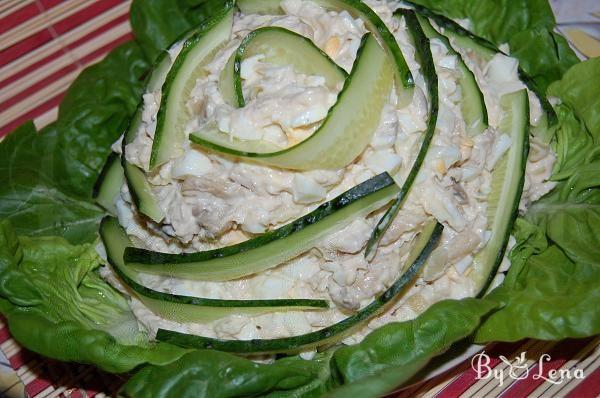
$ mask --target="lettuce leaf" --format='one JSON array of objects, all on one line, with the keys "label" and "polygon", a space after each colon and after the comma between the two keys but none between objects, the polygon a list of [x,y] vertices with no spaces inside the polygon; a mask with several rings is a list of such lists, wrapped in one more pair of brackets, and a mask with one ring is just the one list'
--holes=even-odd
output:
[{"label": "lettuce leaf", "polygon": [[598,85],[593,83],[598,81],[600,74],[600,57],[596,57],[580,63],[574,66],[568,71],[564,75],[561,80],[557,81],[548,88],[548,95],[559,98],[564,105],[571,109],[577,118],[584,123],[587,133],[593,137],[595,145],[600,141],[600,109],[598,106],[600,102]]},{"label": "lettuce leaf", "polygon": [[[560,184],[518,221],[515,233],[518,243],[511,255],[513,265],[503,284],[482,300],[470,299],[437,303],[413,321],[389,324],[368,336],[360,345],[322,352],[309,362],[297,356],[279,359],[274,364],[260,365],[219,351],[190,351],[162,343],[155,345],[133,327],[134,320],[124,298],[97,275],[101,262],[90,245],[73,245],[94,241],[102,211],[90,201],[91,187],[112,143],[121,134],[135,108],[151,61],[180,35],[219,8],[223,0],[133,0],[130,19],[137,40],[115,49],[104,61],[84,71],[69,90],[60,108],[58,121],[39,132],[28,122],[0,143],[0,217],[12,220],[15,229],[7,221],[0,223],[0,311],[7,317],[12,335],[29,349],[59,360],[90,363],[110,372],[125,372],[149,363],[122,388],[123,396],[242,396],[263,395],[275,397],[322,396],[379,396],[409,379],[433,357],[476,330],[477,341],[513,341],[528,337],[555,339],[600,333],[598,310],[592,305],[598,302],[599,214],[598,174],[600,121],[598,60],[592,60],[573,66],[578,60],[562,37],[553,32],[555,22],[547,0],[483,0],[415,1],[453,18],[469,18],[474,32],[497,44],[509,43],[510,51],[539,86],[560,99],[556,147],[558,159],[553,178]],[[56,237],[25,238],[16,235]]]},{"label": "lettuce leaf", "polygon": [[600,74],[600,58],[594,58],[574,66],[564,75],[562,79],[553,83],[548,90],[548,95],[559,98],[561,102],[557,107],[560,121],[560,128],[556,131],[557,139],[555,147],[557,158],[552,178],[554,180],[562,180],[570,177],[576,172],[579,166],[593,164],[600,156],[600,113],[599,108],[600,102],[597,85],[589,83],[597,81]]},{"label": "lettuce leaf", "polygon": [[268,396],[273,397],[323,396],[327,394],[333,397],[346,397],[353,394],[362,398],[377,397],[394,389],[409,379],[433,357],[445,351],[454,343],[470,335],[480,323],[481,318],[497,307],[491,300],[483,303],[475,299],[443,301],[435,304],[414,320],[387,324],[368,335],[361,343],[318,354],[315,359],[308,361],[297,356],[280,359],[269,365],[260,364],[222,352],[206,350],[197,350],[166,366],[153,366],[144,368],[122,387],[121,395],[134,397],[141,396],[165,397],[169,396],[222,397]]},{"label": "lettuce leaf", "polygon": [[65,189],[69,179],[62,178],[63,172],[55,172],[55,167],[64,168],[69,162],[75,170],[83,170],[83,166],[77,162],[70,162],[61,155],[62,150],[58,144],[60,134],[55,125],[47,127],[38,134],[32,122],[28,122],[9,135],[0,145],[0,209],[0,218],[7,218],[12,220],[19,234],[32,236],[53,235],[60,235],[75,243],[94,240],[97,234],[97,224],[103,212],[88,199],[83,198],[71,189]]},{"label": "lettuce leaf", "polygon": [[148,60],[154,61],[161,51],[165,50],[189,29],[200,24],[203,20],[222,8],[225,0],[133,0],[130,10],[130,20],[133,32],[138,42],[141,46]]},{"label": "lettuce leaf", "polygon": [[[31,238],[27,237],[17,238],[10,222],[4,219],[0,224],[1,241],[4,247],[2,251],[2,268],[0,268],[0,295],[12,304],[27,309],[28,313],[35,312],[54,322],[66,319],[75,319],[84,327],[101,329],[112,332],[118,339],[125,340],[131,336],[128,329],[137,330],[137,325],[123,296],[106,284],[94,270],[101,265],[101,261],[92,245],[71,246],[64,238],[52,237]],[[136,343],[135,339],[130,343]]]},{"label": "lettuce leaf", "polygon": [[100,62],[84,70],[70,86],[59,107],[58,118],[54,127],[58,131],[56,151],[48,154],[52,163],[55,181],[59,181],[59,186],[62,191],[78,198],[89,200],[92,188],[98,174],[111,150],[110,146],[118,139],[125,129],[140,100],[145,77],[150,67],[137,43],[129,42],[114,49]]},{"label": "lettuce leaf", "polygon": [[600,101],[599,88],[589,83],[600,79],[600,58],[583,62],[570,69],[561,80],[552,84],[548,90],[550,94],[560,99],[556,148],[558,156],[553,179],[560,181],[553,191],[532,206],[523,219],[519,219],[514,233],[518,243],[511,253],[512,266],[503,285],[492,292],[489,297],[502,302],[505,307],[492,315],[483,323],[476,336],[477,341],[514,341],[529,337],[547,340],[588,336],[600,333],[600,312],[597,307],[600,300],[600,159],[598,148],[600,136]]},{"label": "lettuce leaf", "polygon": [[18,237],[9,220],[1,220],[0,225],[0,311],[7,317],[11,334],[27,348],[52,358],[93,364],[107,371],[116,372],[128,371],[144,363],[165,364],[178,358],[188,350],[166,344],[150,344],[146,335],[138,330],[137,322],[124,297],[105,282],[95,271],[103,264],[91,244],[73,246],[62,238],[54,237],[34,238]]},{"label": "lettuce leaf", "polygon": [[469,30],[479,36],[483,37],[499,46],[505,43],[509,45],[511,55],[519,59],[522,68],[544,92],[550,83],[560,78],[567,69],[579,61],[577,57],[564,38],[552,31],[556,24],[552,10],[547,0],[482,0],[478,1],[468,0],[451,0],[447,1],[431,0],[414,0],[415,3],[428,7],[435,11],[455,19],[468,19],[470,23]]},{"label": "lettuce leaf", "polygon": [[147,366],[132,377],[121,389],[120,395],[127,397],[151,396],[156,398],[176,396],[202,397],[240,397],[265,396],[270,393],[277,397],[297,393],[314,380],[320,380],[319,374],[326,369],[329,355],[320,355],[315,360],[305,361],[298,357],[283,358],[272,364],[261,364],[223,352],[211,350],[197,350],[184,356],[179,360],[164,366]]},{"label": "lettuce leaf", "polygon": [[[592,160],[597,149],[590,151],[589,148],[593,148],[595,139],[586,128],[582,121],[578,120],[570,108],[564,105],[560,104],[556,108],[560,126],[555,132],[556,138],[556,143],[554,147],[556,154],[556,161],[551,179],[555,181],[563,180],[574,174],[583,161],[588,160]],[[591,159],[582,159],[580,154],[586,154],[586,157]]]},{"label": "lettuce leaf", "polygon": [[99,172],[110,150],[110,146],[124,130],[139,100],[143,83],[142,79],[149,67],[138,45],[132,41],[113,50],[103,61],[84,70],[69,88],[59,108],[58,120],[38,133],[31,122],[26,123],[10,134],[0,144],[0,218],[11,219],[20,235],[38,236],[49,235],[63,236],[74,244],[93,241],[97,235],[97,225],[104,212],[91,200],[91,190]]},{"label": "lettuce leaf", "polygon": [[508,42],[515,33],[538,27],[553,28],[555,24],[553,12],[547,0],[482,0],[478,1],[466,0],[448,0],[444,1],[434,0],[416,0],[415,2],[450,17],[460,19],[469,19],[472,26],[468,26],[470,31],[495,43],[499,44]]},{"label": "lettuce leaf", "polygon": [[569,45],[566,39],[553,31],[553,27],[537,27],[525,30],[511,36],[508,42],[510,50],[510,55],[520,60],[520,65],[542,90],[548,87],[550,83],[560,78],[571,66],[576,64],[579,60]]},{"label": "lettuce leaf", "polygon": [[517,238],[526,239],[511,252],[512,267],[507,278],[502,286],[491,292],[487,299],[493,299],[502,303],[503,308],[491,314],[480,327],[475,336],[476,342],[505,341],[516,341],[526,338],[550,340],[591,336],[600,333],[600,312],[597,308],[600,297],[600,263],[593,264],[571,261],[559,246],[548,243],[542,231],[536,226],[521,219],[517,228]]},{"label": "lettuce leaf", "polygon": [[370,333],[360,344],[339,348],[332,357],[340,381],[345,385],[335,396],[380,396],[390,392],[409,379],[431,359],[447,350],[454,343],[470,336],[480,323],[482,318],[497,308],[497,303],[492,300],[462,299],[464,300],[445,300],[434,304],[414,320],[387,324]]}]

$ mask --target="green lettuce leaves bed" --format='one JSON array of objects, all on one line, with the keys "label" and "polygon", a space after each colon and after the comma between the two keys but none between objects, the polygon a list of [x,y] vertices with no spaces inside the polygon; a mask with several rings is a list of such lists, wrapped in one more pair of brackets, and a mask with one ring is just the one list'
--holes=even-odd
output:
[{"label": "green lettuce leaves bed", "polygon": [[131,20],[136,39],[112,51],[102,62],[85,70],[74,82],[60,106],[58,121],[38,132],[31,122],[24,124],[0,143],[0,311],[7,318],[12,335],[29,349],[60,360],[93,364],[107,371],[133,374],[121,391],[122,396],[284,397],[315,396],[376,396],[389,392],[415,375],[431,358],[447,350],[453,343],[469,338],[477,342],[514,341],[529,337],[551,340],[600,334],[600,85],[600,58],[579,62],[563,38],[553,31],[555,20],[546,0],[417,1],[452,18],[470,18],[474,32],[498,44],[507,42],[513,55],[548,95],[561,99],[556,108],[559,120],[555,133],[556,166],[553,174],[558,186],[518,220],[514,232],[517,242],[510,255],[513,264],[503,283],[483,299],[448,300],[436,304],[413,321],[389,324],[373,332],[360,344],[320,353],[310,362],[297,357],[280,358],[272,364],[260,364],[218,351],[188,350],[162,343],[152,343],[134,327],[136,323],[124,297],[100,278],[98,270],[105,265],[95,252],[98,223],[104,212],[91,201],[91,188],[112,144],[123,131],[138,102],[146,74],[158,53],[187,29],[200,21],[221,4],[214,0],[151,0],[132,3]]}]

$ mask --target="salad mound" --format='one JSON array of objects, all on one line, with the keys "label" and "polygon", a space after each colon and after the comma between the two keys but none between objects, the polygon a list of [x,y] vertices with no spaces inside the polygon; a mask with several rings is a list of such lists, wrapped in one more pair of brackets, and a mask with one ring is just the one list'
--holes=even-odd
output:
[{"label": "salad mound", "polygon": [[552,32],[554,21],[548,4],[507,5],[499,19],[495,2],[444,4],[417,1],[421,5],[373,0],[243,0],[205,3],[188,11],[175,2],[133,2],[131,16],[136,40],[113,51],[104,61],[82,73],[61,103],[58,121],[38,134],[29,122],[0,143],[0,162],[7,178],[0,192],[0,306],[14,336],[28,348],[57,359],[89,363],[115,373],[144,366],[120,391],[124,396],[174,396],[185,392],[205,396],[289,395],[294,396],[379,396],[406,382],[432,358],[467,337],[477,342],[584,337],[600,332],[598,268],[598,164],[595,147],[600,130],[598,88],[588,82],[600,78],[598,59],[579,62],[562,37]]},{"label": "salad mound", "polygon": [[[268,10],[250,13],[248,3],[240,0],[236,13],[230,4],[201,30],[173,44],[153,71],[140,107],[141,121],[127,131],[135,136],[112,146],[125,162],[142,170],[147,187],[141,195],[127,174],[111,204],[134,247],[125,249],[122,269],[134,269],[136,282],[155,291],[181,296],[224,301],[219,316],[204,317],[204,323],[183,317],[177,310],[159,311],[140,293],[132,295],[131,308],[151,337],[162,329],[214,338],[240,340],[284,338],[314,332],[347,319],[382,295],[408,268],[407,258],[418,234],[433,218],[445,226],[439,245],[432,251],[419,274],[385,312],[361,321],[361,325],[343,343],[356,343],[371,331],[389,322],[412,319],[438,300],[475,296],[486,288],[479,279],[487,280],[495,270],[488,270],[489,257],[502,256],[505,231],[496,231],[496,207],[507,207],[510,219],[514,197],[499,197],[508,185],[520,188],[523,160],[511,159],[519,154],[524,126],[512,134],[509,116],[526,118],[525,124],[539,125],[546,118],[535,94],[529,92],[530,121],[523,105],[502,105],[502,99],[525,88],[518,75],[518,61],[498,52],[493,55],[452,44],[425,16],[394,14],[395,4],[382,2],[369,3],[375,14],[365,19],[350,15],[355,9],[330,10],[310,1],[283,0],[278,14]],[[358,199],[342,218],[339,206],[328,204],[384,172],[390,174],[405,197],[370,256],[364,252],[394,193],[365,208]],[[521,210],[555,186],[548,181],[556,156],[548,144],[533,136]],[[401,81],[392,82],[394,61],[367,30],[372,20],[387,25],[411,72],[412,100],[404,105],[400,98],[407,90]],[[331,303],[326,311],[276,306],[267,309],[263,300],[317,299]],[[178,123],[183,134],[178,137],[161,127],[172,110],[174,93],[180,96]],[[171,156],[153,166],[153,155],[163,147],[156,134],[165,134]],[[382,74],[382,102],[367,94],[373,83],[368,78]],[[144,201],[154,201],[163,217],[158,221],[144,214]],[[325,203],[334,209],[325,217],[310,212]],[[230,300],[247,300],[247,309],[225,308]],[[479,112],[464,120],[473,102],[480,102]],[[356,132],[371,138],[366,142],[348,131],[354,125],[362,126]],[[118,280],[109,266],[102,271],[108,281]],[[183,48],[204,53],[190,61]],[[331,161],[354,151],[340,167]],[[369,99],[364,105],[352,103],[359,94]],[[305,146],[318,141],[323,153]],[[187,88],[177,93],[173,87],[179,82]],[[301,354],[309,359],[316,352],[311,349]],[[153,83],[160,72],[165,84]],[[315,58],[312,63],[304,63],[302,55]],[[296,235],[281,232],[292,225]],[[500,272],[508,270],[509,260],[505,259]],[[372,66],[380,56],[382,69]],[[219,135],[219,145],[207,142]],[[220,32],[220,41],[207,39]],[[426,23],[429,39],[420,26]],[[363,90],[352,91],[357,81]],[[287,53],[284,43],[297,52]],[[256,151],[251,157],[246,147]],[[201,49],[210,44],[215,50]]]}]

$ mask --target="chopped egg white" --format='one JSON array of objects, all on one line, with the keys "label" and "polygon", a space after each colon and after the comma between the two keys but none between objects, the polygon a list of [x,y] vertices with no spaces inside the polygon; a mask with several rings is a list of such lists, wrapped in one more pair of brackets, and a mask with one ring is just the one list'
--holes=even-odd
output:
[{"label": "chopped egg white", "polygon": [[171,171],[171,176],[174,178],[180,178],[188,176],[201,176],[210,172],[212,167],[211,160],[204,154],[198,151],[190,150],[185,153],[183,157],[176,160]]}]

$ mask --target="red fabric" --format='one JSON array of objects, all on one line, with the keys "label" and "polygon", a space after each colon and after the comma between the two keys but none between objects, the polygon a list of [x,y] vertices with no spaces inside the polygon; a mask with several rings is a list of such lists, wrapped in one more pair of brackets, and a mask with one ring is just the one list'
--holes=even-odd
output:
[{"label": "red fabric", "polygon": [[47,29],[44,29],[11,46],[0,51],[0,67],[10,63],[27,53],[32,51],[50,41],[54,35]]},{"label": "red fabric", "polygon": [[40,378],[36,378],[29,383],[25,386],[26,391],[30,397],[33,397],[46,389],[51,386],[51,384],[48,380]]},{"label": "red fabric", "polygon": [[0,35],[16,27],[26,21],[40,14],[41,10],[39,6],[34,2],[22,7],[2,18],[0,18]]},{"label": "red fabric", "polygon": [[26,121],[34,118],[41,115],[55,107],[59,105],[60,102],[64,96],[64,91],[46,101],[38,107],[33,109],[26,113],[11,121],[7,124],[1,127],[0,128],[0,137],[1,137],[9,133]]},{"label": "red fabric", "polygon": [[63,0],[38,0],[37,3],[39,3],[41,7],[45,10],[48,10],[57,5],[65,1]]},{"label": "red fabric", "polygon": [[587,398],[598,397],[600,394],[600,367],[598,367],[590,374],[586,375],[586,378],[576,387],[566,395],[566,398]]},{"label": "red fabric", "polygon": [[0,327],[0,344],[5,342],[6,341],[10,338],[10,334],[7,326],[3,326],[5,327]]},{"label": "red fabric", "polygon": [[90,6],[83,9],[73,14],[68,17],[56,22],[52,26],[54,30],[57,34],[61,35],[71,30],[93,18],[101,14],[122,3],[122,0],[104,0],[100,1],[92,2]]},{"label": "red fabric", "polygon": [[0,109],[5,109],[29,97],[34,95],[41,90],[69,73],[72,72],[78,68],[75,64],[70,64],[49,75],[45,78],[29,86],[15,95],[9,98],[5,101],[0,103]]},{"label": "red fabric", "polygon": [[[36,108],[35,108],[13,120],[0,128],[0,137],[4,136],[26,121],[38,117],[58,105],[65,94],[65,92],[61,92]],[[98,57],[108,52],[115,47],[133,38],[130,32],[101,47],[95,51],[80,59],[81,64],[86,65]],[[72,65],[54,74],[56,79],[77,68]],[[45,86],[36,84],[32,85],[37,88]],[[27,91],[28,95],[33,93],[37,90],[32,90],[31,92]],[[16,96],[19,98],[27,97],[25,96]],[[44,79],[45,82],[50,79]]]},{"label": "red fabric", "polygon": [[[591,339],[581,339],[579,340],[569,339],[555,346],[547,353],[550,357],[550,361],[543,361],[541,375],[547,378],[550,371],[561,368],[569,359],[573,357],[587,345],[591,342]],[[504,398],[521,397],[527,396],[546,381],[543,378],[539,377],[540,371],[538,363],[537,363],[529,369],[528,377],[524,379],[516,381],[500,395]]]},{"label": "red fabric", "polygon": [[[463,373],[455,380],[443,389],[437,396],[441,398],[451,398],[456,397],[468,390],[473,385],[478,381],[476,372],[470,365],[467,370]],[[498,355],[505,355],[508,353],[512,353],[516,350],[521,347],[522,343],[500,343],[492,346],[486,350],[487,355],[489,355],[490,359],[489,367],[493,369],[501,362]]]},{"label": "red fabric", "polygon": [[8,359],[13,369],[18,369],[24,365],[36,359],[40,359],[38,355],[26,349],[21,349],[16,353]]},{"label": "red fabric", "polygon": [[0,89],[31,73],[35,73],[35,71],[50,63],[62,55],[67,54],[69,50],[75,49],[81,46],[85,46],[88,42],[114,27],[122,23],[128,19],[128,15],[125,14],[112,20],[89,33],[77,40],[69,44],[53,53],[23,69],[14,74],[0,80]]}]

